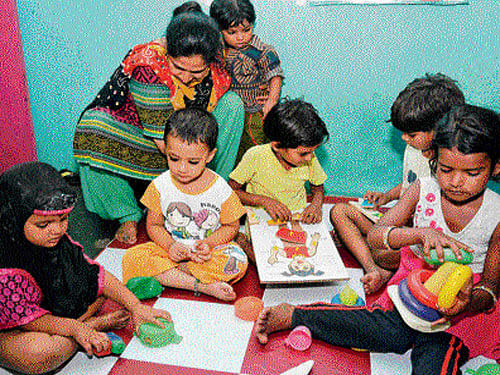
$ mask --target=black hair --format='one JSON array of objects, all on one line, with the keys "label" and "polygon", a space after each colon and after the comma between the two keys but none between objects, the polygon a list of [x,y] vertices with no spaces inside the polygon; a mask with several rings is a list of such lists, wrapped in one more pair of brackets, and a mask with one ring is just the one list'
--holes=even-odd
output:
[{"label": "black hair", "polygon": [[464,95],[454,80],[440,73],[431,75],[427,74],[421,78],[417,78],[409,84],[401,91],[391,107],[391,123],[399,130],[403,132],[408,133],[423,131],[431,131],[437,122],[455,105],[465,104]]},{"label": "black hair", "polygon": [[226,30],[233,26],[238,26],[246,19],[251,25],[255,24],[256,16],[254,8],[249,0],[214,0],[210,7],[210,16],[218,23],[220,31]]},{"label": "black hair", "polygon": [[200,4],[195,1],[187,1],[182,4],[174,9],[173,12],[173,17],[175,17],[179,15],[180,14],[190,12],[199,12],[203,13],[202,9]]},{"label": "black hair", "polygon": [[165,126],[164,135],[164,141],[167,142],[168,135],[174,135],[180,138],[190,144],[200,142],[206,144],[211,152],[216,147],[218,132],[218,125],[214,116],[210,113],[203,109],[194,107],[195,108],[187,108],[174,111],[167,121]]},{"label": "black hair", "polygon": [[201,12],[186,12],[178,15],[172,19],[166,30],[167,48],[167,54],[172,57],[187,57],[195,55],[201,55],[207,65],[216,61],[221,54],[222,48],[222,43],[219,31],[215,21]]},{"label": "black hair", "polygon": [[[474,153],[484,153],[490,158],[493,169],[500,159],[500,148],[498,144],[500,137],[500,119],[498,114],[491,110],[467,104],[453,107],[437,124],[434,130],[432,145],[435,157],[431,162],[431,168],[435,173],[438,151],[443,148],[450,149],[456,147],[458,151],[466,155]],[[497,180],[499,176],[493,176]]]},{"label": "black hair", "polygon": [[278,142],[277,148],[296,148],[300,146],[309,147],[313,147],[324,142],[329,136],[326,126],[318,114],[316,110],[311,104],[299,99],[290,100],[284,99],[279,102],[270,110],[263,123],[263,129],[266,136],[272,141]]}]

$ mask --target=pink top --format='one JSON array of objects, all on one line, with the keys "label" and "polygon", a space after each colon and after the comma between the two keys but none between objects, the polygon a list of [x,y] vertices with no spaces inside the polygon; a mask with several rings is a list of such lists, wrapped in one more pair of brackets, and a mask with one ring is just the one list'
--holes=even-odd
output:
[{"label": "pink top", "polygon": [[40,307],[42,295],[40,288],[30,274],[21,269],[0,269],[0,330],[9,329],[24,325],[50,312]]}]

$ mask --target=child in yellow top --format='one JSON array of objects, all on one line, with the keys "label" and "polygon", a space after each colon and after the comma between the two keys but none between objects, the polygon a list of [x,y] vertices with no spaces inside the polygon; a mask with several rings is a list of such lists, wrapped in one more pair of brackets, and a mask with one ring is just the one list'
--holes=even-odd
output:
[{"label": "child in yellow top", "polygon": [[215,157],[218,127],[213,115],[201,109],[192,108],[175,111],[166,122],[164,139],[166,147],[165,151],[169,169],[151,182],[141,201],[148,209],[146,228],[152,242],[136,246],[128,250],[123,259],[122,265],[124,281],[136,276],[152,276],[164,285],[204,293],[225,301],[235,300],[236,295],[230,284],[239,280],[244,276],[248,263],[247,257],[237,245],[231,242],[239,231],[239,218],[246,212],[236,194],[220,176],[205,166]]},{"label": "child in yellow top", "polygon": [[[230,174],[229,184],[237,193],[243,204],[263,207],[274,220],[291,221],[293,211],[301,211],[301,221],[305,223],[319,223],[322,219],[322,207],[324,195],[323,184],[327,177],[316,157],[314,152],[325,140],[329,136],[325,125],[312,105],[301,100],[283,100],[273,107],[264,121],[264,133],[270,139],[270,143],[253,147],[247,151],[235,170]],[[307,205],[305,183],[310,185],[312,196],[311,204]]]}]

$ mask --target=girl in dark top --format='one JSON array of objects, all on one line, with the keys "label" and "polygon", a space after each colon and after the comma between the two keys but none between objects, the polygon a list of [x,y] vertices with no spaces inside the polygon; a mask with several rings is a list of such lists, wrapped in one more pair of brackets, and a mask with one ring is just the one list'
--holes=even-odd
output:
[{"label": "girl in dark top", "polygon": [[[131,318],[136,328],[146,321],[161,325],[156,318],[161,317],[171,320],[168,313],[142,304],[124,285],[97,263],[85,256],[80,245],[72,241],[66,233],[69,214],[75,203],[76,195],[52,166],[43,163],[33,162],[14,166],[0,176],[0,366],[25,373],[41,373],[55,369],[68,360],[80,346],[88,353],[103,351],[109,344],[109,338],[100,331],[124,327]],[[126,309],[97,317],[95,316],[106,297],[119,303]]]}]

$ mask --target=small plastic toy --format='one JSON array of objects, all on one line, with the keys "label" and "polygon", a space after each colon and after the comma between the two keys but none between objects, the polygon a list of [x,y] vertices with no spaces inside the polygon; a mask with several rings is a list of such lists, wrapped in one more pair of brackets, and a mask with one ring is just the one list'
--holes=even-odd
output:
[{"label": "small plastic toy", "polygon": [[446,281],[444,285],[441,289],[438,295],[438,306],[442,308],[451,308],[453,305],[456,297],[458,293],[464,284],[469,281],[472,276],[472,270],[467,265],[461,265],[457,267]]},{"label": "small plastic toy", "polygon": [[403,279],[398,286],[398,290],[401,300],[410,311],[416,316],[426,321],[431,322],[435,321],[441,318],[440,313],[434,308],[429,307],[417,300],[414,295],[410,291],[407,279]]},{"label": "small plastic toy", "polygon": [[395,302],[395,296],[390,294],[401,314],[403,308],[402,318],[415,324],[419,327],[414,329],[424,329],[428,332],[432,331],[433,327],[425,326],[425,322],[434,322],[440,318],[439,308],[451,308],[455,302],[456,296],[463,286],[469,281],[472,276],[472,270],[468,266],[451,262],[447,262],[440,266],[437,271],[423,270],[414,270],[410,272],[407,278],[402,280],[397,287],[397,297]]},{"label": "small plastic toy", "polygon": [[169,344],[179,344],[182,340],[183,337],[178,335],[175,331],[173,322],[170,322],[162,318],[158,318],[164,325],[164,329],[154,324],[150,323],[143,323],[139,328],[139,334],[138,336],[141,342],[146,346],[156,348],[165,346]]},{"label": "small plastic toy", "polygon": [[430,249],[430,257],[424,257],[424,259],[428,264],[433,265],[440,265],[446,262],[453,262],[466,265],[471,263],[473,259],[473,253],[468,252],[462,249],[460,251],[462,256],[461,260],[457,259],[455,254],[450,248],[443,248],[443,256],[444,260],[442,263],[438,258],[436,249]]},{"label": "small plastic toy", "polygon": [[119,355],[125,350],[125,344],[121,337],[111,332],[107,332],[106,334],[110,340],[111,341],[111,345],[110,352],[114,354]]},{"label": "small plastic toy", "polygon": [[155,279],[151,277],[133,277],[126,283],[126,287],[140,300],[152,298],[160,295],[163,289],[162,285]]},{"label": "small plastic toy", "polygon": [[500,373],[500,364],[496,363],[488,363],[481,366],[476,370],[468,369],[464,372],[467,374],[480,375],[499,375]]},{"label": "small plastic toy", "polygon": [[264,305],[263,301],[259,298],[251,296],[246,296],[248,297],[243,297],[237,300],[234,305],[235,311],[235,315],[239,318],[246,321],[256,321],[261,310],[263,309]]},{"label": "small plastic toy", "polygon": [[357,293],[347,284],[341,292],[341,293],[337,294],[332,298],[331,303],[336,304],[340,304],[348,306],[365,306],[365,302],[359,295],[358,297]]},{"label": "small plastic toy", "polygon": [[102,357],[107,356],[111,354],[111,350],[112,344],[111,341],[105,350],[98,352],[94,350],[93,349],[93,354],[98,357]]},{"label": "small plastic toy", "polygon": [[286,344],[296,350],[303,351],[307,350],[311,346],[312,342],[312,336],[311,332],[308,327],[304,326],[298,326],[292,330],[285,341],[285,345]]}]

